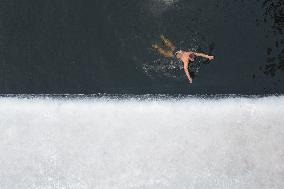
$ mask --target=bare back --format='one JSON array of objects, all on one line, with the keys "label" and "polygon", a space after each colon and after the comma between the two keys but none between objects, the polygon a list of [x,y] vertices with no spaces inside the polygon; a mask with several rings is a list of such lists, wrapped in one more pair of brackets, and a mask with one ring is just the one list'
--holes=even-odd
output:
[{"label": "bare back", "polygon": [[195,55],[193,52],[183,52],[180,59],[184,62],[183,63],[188,65],[190,62],[190,61],[194,61]]}]

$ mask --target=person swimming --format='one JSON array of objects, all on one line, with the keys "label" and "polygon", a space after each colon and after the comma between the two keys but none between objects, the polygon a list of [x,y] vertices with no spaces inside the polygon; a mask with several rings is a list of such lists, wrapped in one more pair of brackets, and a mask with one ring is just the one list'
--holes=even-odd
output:
[{"label": "person swimming", "polygon": [[201,57],[206,58],[210,61],[214,59],[214,56],[210,56],[203,53],[194,52],[190,51],[183,51],[181,50],[174,52],[176,49],[175,45],[168,39],[163,35],[160,36],[160,37],[165,47],[164,49],[156,44],[152,45],[153,48],[157,50],[159,54],[160,54],[166,58],[174,58],[174,56],[179,60],[181,60],[183,64],[183,68],[187,77],[189,81],[189,83],[192,83],[192,78],[188,69],[189,69],[189,64],[194,61],[196,57]]},{"label": "person swimming", "polygon": [[189,81],[189,83],[192,83],[192,78],[188,69],[189,68],[189,64],[194,61],[196,57],[201,57],[206,58],[210,61],[214,59],[214,56],[210,56],[203,53],[199,53],[190,51],[184,51],[180,50],[175,53],[176,58],[182,61],[184,70],[187,77]]}]

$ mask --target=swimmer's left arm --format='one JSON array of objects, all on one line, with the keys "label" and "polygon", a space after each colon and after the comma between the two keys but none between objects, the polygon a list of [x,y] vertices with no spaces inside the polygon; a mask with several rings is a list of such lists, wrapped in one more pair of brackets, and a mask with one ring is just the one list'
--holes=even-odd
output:
[{"label": "swimmer's left arm", "polygon": [[188,68],[184,68],[185,73],[187,77],[190,84],[192,83],[192,79],[189,72]]},{"label": "swimmer's left arm", "polygon": [[184,71],[189,81],[189,83],[192,83],[192,79],[188,69],[188,65],[189,63],[190,62],[186,61],[184,63]]}]

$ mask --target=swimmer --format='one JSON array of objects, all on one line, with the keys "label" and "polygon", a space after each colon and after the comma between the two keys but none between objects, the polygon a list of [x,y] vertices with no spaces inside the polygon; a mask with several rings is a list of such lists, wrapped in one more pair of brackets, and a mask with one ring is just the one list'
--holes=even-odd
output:
[{"label": "swimmer", "polygon": [[190,50],[189,52],[180,50],[175,53],[177,59],[179,59],[183,62],[184,68],[185,73],[189,81],[189,83],[192,83],[192,78],[189,72],[188,68],[190,63],[193,62],[196,57],[202,57],[208,59],[210,61],[214,59],[214,56],[210,56],[203,53],[191,52]]},{"label": "swimmer", "polygon": [[210,61],[214,59],[214,56],[210,56],[203,53],[200,53],[188,51],[177,51],[175,54],[174,52],[176,48],[174,44],[168,39],[163,35],[160,35],[161,41],[163,42],[164,48],[161,47],[156,44],[153,44],[152,46],[158,53],[166,58],[172,59],[175,55],[176,57],[176,58],[181,60],[183,63],[184,70],[189,81],[189,83],[192,83],[192,78],[189,72],[188,68],[190,63],[193,62],[196,57],[202,57],[207,59]]}]

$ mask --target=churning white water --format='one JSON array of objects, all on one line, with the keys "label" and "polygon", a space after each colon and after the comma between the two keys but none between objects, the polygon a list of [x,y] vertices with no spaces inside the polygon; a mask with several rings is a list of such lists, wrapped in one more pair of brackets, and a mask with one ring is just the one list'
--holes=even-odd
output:
[{"label": "churning white water", "polygon": [[128,189],[133,188],[152,189],[284,189],[284,97],[246,98],[204,99],[188,98],[180,100],[169,99],[143,100],[125,100],[103,98],[73,99],[35,98],[30,99],[2,97],[0,101],[0,189]]}]

